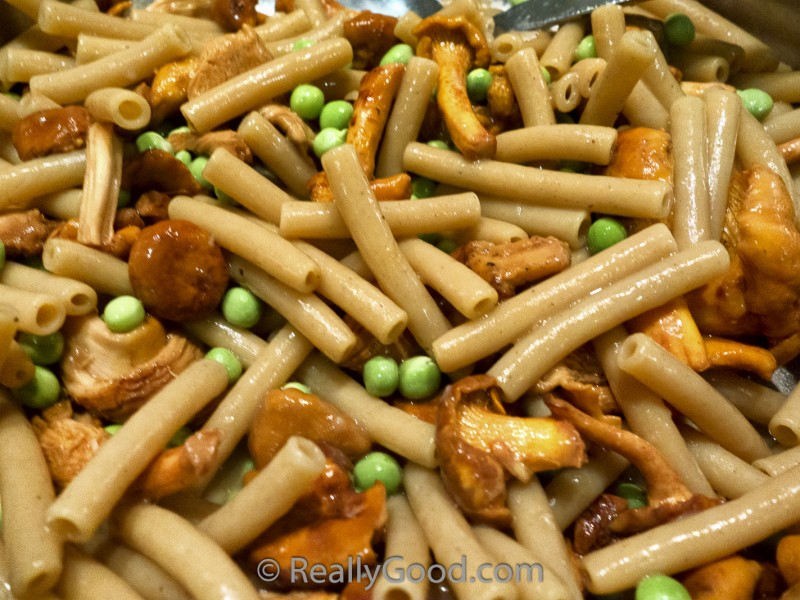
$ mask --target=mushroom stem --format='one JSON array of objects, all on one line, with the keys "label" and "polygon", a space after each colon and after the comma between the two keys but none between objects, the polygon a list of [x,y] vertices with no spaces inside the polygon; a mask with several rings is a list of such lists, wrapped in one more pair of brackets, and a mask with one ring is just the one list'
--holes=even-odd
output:
[{"label": "mushroom stem", "polygon": [[113,123],[97,122],[89,127],[87,139],[87,166],[84,181],[84,192],[82,197],[79,218],[78,241],[82,243],[97,246],[109,243],[114,233],[113,226],[119,192],[121,185],[123,142],[115,135]]}]

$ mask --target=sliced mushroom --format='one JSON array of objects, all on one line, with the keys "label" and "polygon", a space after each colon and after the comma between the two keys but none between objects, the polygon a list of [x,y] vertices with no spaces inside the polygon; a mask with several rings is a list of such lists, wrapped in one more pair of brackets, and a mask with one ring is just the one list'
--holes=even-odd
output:
[{"label": "sliced mushroom", "polygon": [[197,320],[206,317],[218,306],[227,287],[229,277],[224,255],[211,234],[189,221],[173,219],[167,219],[156,223],[142,230],[131,249],[128,265],[128,272],[133,290],[151,313],[158,317],[175,321]]},{"label": "sliced mushroom", "polygon": [[[255,67],[270,60],[272,56],[253,28],[254,22],[234,28],[242,30],[236,33],[228,34],[215,39],[204,46],[187,89],[187,98],[194,99],[205,91]],[[242,5],[250,0],[219,0],[224,4]]]},{"label": "sliced mushroom", "polygon": [[186,102],[188,87],[198,67],[198,57],[193,56],[168,63],[158,69],[149,88],[136,88],[147,100],[151,107],[151,122],[159,123],[171,115],[178,113],[180,105]]},{"label": "sliced mushroom", "polygon": [[621,512],[611,523],[611,530],[617,533],[634,533],[673,519],[681,515],[706,509],[719,503],[718,499],[692,494],[679,475],[660,452],[644,439],[630,432],[593,418],[563,400],[550,396],[545,400],[554,417],[562,419],[574,425],[584,439],[616,452],[628,459],[642,474],[647,482],[648,506]]},{"label": "sliced mushroom", "polygon": [[150,149],[135,155],[124,162],[122,177],[122,187],[131,191],[134,196],[140,193],[155,191],[160,191],[171,196],[178,195],[196,195],[202,192],[203,188],[184,163],[170,153],[159,149]]},{"label": "sliced mushroom", "polygon": [[[412,193],[412,183],[410,175],[404,172],[382,178],[373,179],[368,183],[378,201],[386,201],[408,199]],[[309,197],[312,201],[323,202],[334,202],[333,194],[327,180],[327,176],[323,171],[314,176],[308,181]]]},{"label": "sliced mushroom", "polygon": [[268,104],[258,109],[258,112],[270,123],[274,126],[299,150],[301,155],[305,157],[310,149],[315,137],[313,129],[296,113],[287,106],[282,104]]},{"label": "sliced mushroom", "polygon": [[211,18],[215,21],[227,31],[236,31],[241,29],[246,26],[253,27],[259,24],[259,16],[256,10],[257,4],[257,0],[212,0],[211,13]]},{"label": "sliced mushroom", "polygon": [[607,493],[600,496],[578,516],[575,522],[573,530],[573,549],[579,555],[585,555],[593,550],[602,548],[620,539],[620,535],[612,530],[611,525],[616,518],[628,508],[627,500],[619,496]]},{"label": "sliced mushroom", "polygon": [[221,438],[220,430],[206,429],[193,433],[179,446],[165,450],[152,461],[134,485],[134,489],[145,498],[152,501],[189,489],[203,479],[216,464],[214,460]]},{"label": "sliced mushroom", "polygon": [[8,256],[37,256],[41,255],[44,243],[57,226],[57,222],[48,220],[37,208],[29,210],[0,215],[0,239]]},{"label": "sliced mushroom", "polygon": [[66,399],[46,409],[39,415],[32,417],[31,423],[36,434],[52,477],[58,488],[63,489],[83,468],[96,453],[100,445],[111,436],[102,426],[100,421],[88,414],[74,415],[71,402]]},{"label": "sliced mushroom", "polygon": [[381,58],[392,46],[399,42],[398,38],[393,34],[397,23],[397,18],[372,12],[366,10],[358,13],[343,23],[344,36],[350,43],[353,48],[353,69],[370,69],[378,65]]},{"label": "sliced mushroom", "polygon": [[142,325],[127,333],[113,333],[98,315],[69,319],[63,330],[65,337],[65,350],[61,361],[62,379],[68,396],[92,414],[114,421],[122,421],[192,363],[202,358],[202,351],[183,337],[175,333],[167,333],[157,319],[149,316]]},{"label": "sliced mushroom", "polygon": [[248,164],[252,163],[252,152],[242,136],[234,130],[218,130],[199,135],[192,132],[175,132],[170,134],[167,139],[175,151],[185,150],[201,155],[210,156],[217,148],[223,148],[239,159]]},{"label": "sliced mushroom", "polygon": [[495,120],[501,123],[501,129],[506,130],[522,127],[522,120],[519,106],[504,65],[490,65],[489,70],[492,75],[492,82],[487,92],[487,105],[491,114]]},{"label": "sliced mushroom", "polygon": [[704,340],[705,347],[708,354],[710,365],[717,368],[730,368],[753,372],[763,379],[769,381],[777,367],[777,362],[775,357],[770,351],[760,347],[747,344],[738,341],[721,338],[709,337]]},{"label": "sliced mushroom", "polygon": [[21,160],[25,161],[50,154],[67,152],[85,147],[90,121],[89,113],[83,107],[73,106],[51,109],[34,113],[17,121],[12,131],[12,142]]},{"label": "sliced mushroom", "polygon": [[438,407],[436,427],[436,449],[445,486],[466,514],[480,520],[506,525],[510,515],[505,504],[507,475],[524,482],[529,481],[535,472],[569,466],[579,467],[585,460],[584,444],[576,429],[567,422],[549,418],[526,418],[506,415],[500,398],[501,392],[494,379],[484,374],[464,378],[448,386],[443,393]]},{"label": "sliced mushroom", "polygon": [[354,459],[367,453],[371,446],[371,441],[356,421],[316,395],[308,394],[293,388],[272,390],[264,399],[253,421],[248,441],[249,448],[257,468],[262,468],[268,464],[274,456],[291,436],[298,435],[317,443],[329,444],[341,451],[350,459]]},{"label": "sliced mushroom", "polygon": [[464,263],[494,287],[501,298],[508,298],[515,294],[517,287],[536,281],[559,272],[570,266],[571,254],[568,244],[551,236],[547,237],[534,236],[526,240],[496,244],[492,242],[477,240],[470,241],[458,248],[453,254],[456,259]]},{"label": "sliced mushroom", "polygon": [[439,67],[437,102],[452,140],[467,159],[493,158],[496,151],[496,137],[485,129],[474,113],[466,90],[466,76],[471,68],[488,66],[490,59],[488,43],[481,29],[464,14],[450,15],[435,13],[419,23],[413,31],[418,40],[416,51],[417,55],[435,60]]},{"label": "sliced mushroom", "polygon": [[693,570],[681,577],[681,581],[693,600],[752,600],[763,569],[759,563],[754,560],[750,560],[738,555],[733,555],[713,562]]},{"label": "sliced mushroom", "polygon": [[153,190],[140,195],[134,206],[137,213],[145,222],[151,224],[158,221],[164,220],[169,218],[168,211],[168,205],[171,198],[168,194]]}]

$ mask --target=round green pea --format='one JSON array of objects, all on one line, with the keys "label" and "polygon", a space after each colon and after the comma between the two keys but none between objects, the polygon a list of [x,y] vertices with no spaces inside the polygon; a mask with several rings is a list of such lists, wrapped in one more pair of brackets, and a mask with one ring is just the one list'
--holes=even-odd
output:
[{"label": "round green pea", "polygon": [[203,175],[203,172],[208,162],[208,157],[204,156],[198,156],[189,163],[188,168],[196,180],[205,188],[210,190],[213,186],[207,181]]},{"label": "round green pea", "polygon": [[648,505],[646,491],[640,486],[631,482],[624,482],[617,486],[615,491],[617,495],[625,499],[628,504],[628,508],[633,509],[642,508]]},{"label": "round green pea", "polygon": [[124,295],[115,298],[107,303],[102,316],[103,319],[110,330],[115,333],[126,333],[131,331],[143,323],[146,317],[146,313],[142,302],[134,296]]},{"label": "round green pea", "polygon": [[438,391],[441,380],[441,371],[433,359],[425,355],[421,355],[404,360],[399,366],[399,390],[401,395],[409,399],[423,399],[431,396]]},{"label": "round green pea", "polygon": [[604,217],[594,221],[589,228],[587,235],[587,248],[591,254],[595,254],[623,240],[627,237],[627,232],[624,225],[617,220],[612,218]]},{"label": "round green pea", "polygon": [[293,382],[288,382],[281,387],[281,389],[296,389],[306,394],[311,394],[312,390],[306,385],[295,381],[291,381]]},{"label": "round green pea", "polygon": [[117,208],[123,208],[129,205],[131,200],[131,193],[129,189],[121,188],[118,193]]},{"label": "round green pea", "polygon": [[358,491],[363,491],[372,487],[378,481],[382,482],[386,489],[387,494],[391,495],[397,492],[402,482],[403,474],[401,467],[394,458],[384,452],[371,452],[360,459],[354,466],[354,474],[355,486]]},{"label": "round green pea", "polygon": [[192,156],[190,152],[186,150],[181,150],[175,153],[175,157],[188,167],[189,167],[192,161]]},{"label": "round green pea", "polygon": [[456,250],[459,246],[458,242],[451,238],[441,238],[436,245],[438,249],[448,254],[450,254]]},{"label": "round green pea", "polygon": [[324,94],[321,89],[316,86],[309,84],[300,84],[292,91],[289,102],[291,110],[298,114],[302,118],[306,120],[313,120],[319,117],[324,105]]},{"label": "round green pea", "polygon": [[233,352],[226,348],[220,347],[216,347],[209,350],[205,356],[208,359],[218,362],[224,366],[227,372],[229,383],[234,383],[241,375],[243,371],[243,365]]},{"label": "round green pea", "polygon": [[24,405],[30,408],[39,409],[44,409],[56,403],[60,397],[61,387],[59,380],[53,372],[42,366],[36,365],[33,378],[21,387],[12,390],[13,396]]},{"label": "round green pea", "polygon": [[755,88],[749,88],[741,90],[736,90],[746,110],[759,120],[764,119],[771,111],[774,105],[772,97],[767,93],[762,90]]},{"label": "round green pea", "polygon": [[316,135],[312,145],[314,152],[317,157],[320,157],[329,150],[345,143],[347,134],[346,130],[342,130],[334,128],[324,128]]},{"label": "round green pea", "polygon": [[667,16],[664,21],[664,34],[668,43],[675,46],[683,46],[687,45],[693,41],[695,36],[695,27],[690,17],[682,13],[672,13]]},{"label": "round green pea", "polygon": [[487,94],[492,82],[492,75],[487,69],[481,68],[477,68],[472,70],[468,73],[466,81],[467,91],[470,100],[475,103],[486,101]]},{"label": "round green pea", "polygon": [[301,50],[313,46],[315,42],[312,39],[302,38],[295,41],[293,45],[293,50]]},{"label": "round green pea", "polygon": [[597,56],[595,41],[594,36],[590,34],[584,37],[579,43],[575,51],[575,62],[590,58],[596,58]]},{"label": "round green pea", "polygon": [[664,575],[653,575],[644,578],[638,583],[635,593],[635,600],[691,600],[691,596],[685,587],[674,578]]},{"label": "round green pea", "polygon": [[422,198],[427,198],[433,196],[437,186],[437,182],[422,176],[417,176],[412,179],[412,193],[417,199]]},{"label": "round green pea", "polygon": [[335,100],[325,104],[319,116],[319,124],[321,129],[330,128],[334,128],[339,130],[343,130],[347,128],[354,111],[353,104],[344,100]]},{"label": "round green pea", "polygon": [[262,311],[260,302],[256,296],[248,289],[241,287],[231,287],[224,295],[221,304],[221,308],[223,315],[228,322],[239,327],[249,328],[254,326],[258,322],[261,317]]},{"label": "round green pea", "polygon": [[540,71],[543,79],[547,85],[550,85],[552,81],[552,76],[550,72],[547,68],[542,65],[540,65]]},{"label": "round green pea", "polygon": [[430,140],[426,144],[434,148],[445,150],[450,150],[450,146],[445,141],[441,140]]},{"label": "round green pea", "polygon": [[106,426],[105,425],[104,430],[112,436],[117,434],[116,433],[121,429],[123,425],[121,424],[110,424]]},{"label": "round green pea", "polygon": [[56,363],[62,357],[64,346],[64,339],[63,335],[59,330],[51,334],[39,336],[24,332],[20,333],[17,340],[20,345],[33,362],[38,365],[50,365]]},{"label": "round green pea", "polygon": [[140,153],[148,150],[155,149],[162,150],[171,154],[175,152],[171,144],[160,134],[154,131],[145,131],[136,138],[136,146]]},{"label": "round green pea", "polygon": [[407,64],[414,55],[414,49],[408,44],[401,43],[390,48],[381,59],[379,64],[384,65],[396,63]]},{"label": "round green pea", "polygon": [[396,361],[390,357],[380,356],[375,356],[368,360],[364,365],[362,373],[365,387],[371,395],[379,397],[386,397],[394,393],[398,386],[399,382],[399,367]]}]

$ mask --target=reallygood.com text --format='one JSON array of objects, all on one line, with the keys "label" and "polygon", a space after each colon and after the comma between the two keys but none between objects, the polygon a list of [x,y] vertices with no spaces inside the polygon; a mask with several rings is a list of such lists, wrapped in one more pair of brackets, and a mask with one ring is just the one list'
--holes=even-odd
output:
[{"label": "reallygood.com text", "polygon": [[447,581],[454,583],[543,583],[543,566],[538,563],[481,563],[473,569],[468,568],[466,556],[462,556],[460,561],[449,565],[434,564],[408,563],[400,556],[389,556],[381,564],[372,566],[363,564],[360,557],[349,557],[347,563],[330,565],[313,563],[302,557],[292,557],[287,571],[285,565],[283,576],[278,561],[268,558],[261,561],[257,568],[257,576],[265,582],[288,581],[293,585],[312,584],[344,584],[352,582],[367,582],[366,589],[370,590],[380,576],[391,583],[419,582],[426,581],[437,584]]}]

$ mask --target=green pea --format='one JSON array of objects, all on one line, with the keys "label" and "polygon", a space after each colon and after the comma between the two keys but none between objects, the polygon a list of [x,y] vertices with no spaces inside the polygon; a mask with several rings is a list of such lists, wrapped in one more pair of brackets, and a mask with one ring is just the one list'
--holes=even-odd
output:
[{"label": "green pea", "polygon": [[433,196],[437,186],[437,182],[422,176],[417,176],[412,179],[412,193],[417,199],[422,198],[427,198]]},{"label": "green pea", "polygon": [[171,154],[175,152],[172,146],[163,136],[156,132],[152,131],[146,131],[138,136],[136,139],[136,146],[140,153],[148,150],[155,149],[162,150]]},{"label": "green pea", "polygon": [[[442,240],[441,236],[437,233],[424,233],[416,236],[423,241],[432,245],[436,245]],[[415,199],[412,195],[412,199]]]},{"label": "green pea", "polygon": [[360,459],[354,466],[354,478],[355,486],[358,491],[363,491],[372,487],[378,481],[382,482],[386,489],[387,494],[391,495],[397,492],[402,482],[403,474],[401,467],[394,458],[384,452],[371,452]]},{"label": "green pea", "polygon": [[334,128],[340,130],[345,130],[348,126],[354,111],[353,104],[344,100],[335,100],[325,104],[319,116],[319,124],[321,129],[330,128]]},{"label": "green pea", "polygon": [[17,101],[21,100],[21,96],[19,94],[12,92],[8,91],[4,91],[3,94],[4,95],[16,101]]},{"label": "green pea", "polygon": [[317,157],[320,157],[329,150],[345,143],[346,139],[347,131],[334,128],[324,128],[316,135],[312,145],[314,152]]},{"label": "green pea", "polygon": [[296,389],[306,394],[312,394],[311,388],[306,385],[295,381],[291,381],[293,382],[288,382],[281,387],[281,389]]},{"label": "green pea", "polygon": [[184,425],[175,433],[169,441],[167,445],[168,448],[172,448],[177,447],[183,444],[194,432],[188,427]]},{"label": "green pea", "polygon": [[118,195],[117,204],[117,208],[123,208],[129,205],[132,198],[130,190],[124,188],[120,188]]},{"label": "green pea", "polygon": [[57,402],[61,393],[61,386],[59,380],[53,372],[41,366],[36,365],[33,378],[21,387],[12,390],[13,396],[21,403],[29,408],[42,409],[49,407]]},{"label": "green pea", "polygon": [[450,254],[456,250],[459,246],[458,242],[450,238],[442,238],[436,245],[438,249],[448,254]]},{"label": "green pea", "polygon": [[0,240],[0,268],[1,270],[4,266],[6,261],[6,251],[4,243]]},{"label": "green pea", "polygon": [[222,205],[234,206],[237,204],[234,198],[233,198],[221,189],[215,185],[213,188],[215,196],[219,200]]},{"label": "green pea", "polygon": [[295,41],[293,45],[293,50],[301,50],[313,46],[315,42],[312,39],[302,38]]},{"label": "green pea", "polygon": [[492,82],[492,75],[487,69],[481,68],[477,68],[472,70],[468,73],[466,82],[468,97],[474,103],[486,101],[487,94]]},{"label": "green pea", "polygon": [[166,137],[168,137],[173,134],[178,134],[191,133],[192,131],[190,127],[186,125],[182,126],[179,126],[172,129],[168,132]]},{"label": "green pea", "polygon": [[664,575],[653,575],[644,578],[638,583],[635,593],[635,600],[691,600],[691,596],[684,586],[674,578]]},{"label": "green pea", "polygon": [[221,304],[221,308],[223,315],[228,322],[234,325],[246,328],[252,327],[261,319],[262,310],[260,302],[256,296],[248,289],[241,287],[232,287],[224,294]]},{"label": "green pea", "polygon": [[561,170],[564,171],[579,173],[582,173],[586,171],[588,167],[587,163],[580,161],[569,160],[561,161]]},{"label": "green pea", "polygon": [[543,79],[547,85],[550,85],[552,81],[552,76],[550,72],[547,68],[542,65],[540,65],[540,71]]},{"label": "green pea", "polygon": [[597,56],[595,40],[593,35],[586,35],[579,43],[575,51],[575,62],[590,58],[596,58]]},{"label": "green pea", "polygon": [[527,1],[528,0],[510,0],[510,4],[513,6],[515,6]]},{"label": "green pea", "polygon": [[229,383],[234,383],[241,375],[243,371],[243,367],[241,362],[233,352],[226,348],[220,347],[216,347],[209,350],[205,356],[208,359],[218,362],[224,366],[227,372]]},{"label": "green pea", "polygon": [[324,94],[321,89],[316,86],[309,84],[300,84],[292,92],[290,98],[290,108],[302,118],[306,120],[313,120],[319,117],[324,105]]},{"label": "green pea", "polygon": [[433,359],[425,355],[421,355],[404,360],[399,366],[399,392],[408,399],[423,399],[432,396],[439,388],[441,380],[441,373],[438,366]]},{"label": "green pea", "polygon": [[183,163],[184,163],[188,168],[192,161],[192,156],[190,152],[186,150],[181,150],[175,153],[175,157]]},{"label": "green pea", "polygon": [[116,435],[122,427],[124,425],[120,424],[110,424],[106,426],[105,425],[104,430],[112,436]]},{"label": "green pea", "polygon": [[41,336],[23,332],[19,334],[17,341],[34,363],[38,365],[50,365],[56,363],[62,357],[64,346],[64,339],[63,335],[59,330],[51,334]]},{"label": "green pea", "polygon": [[396,63],[407,64],[414,55],[414,49],[408,44],[401,43],[390,48],[381,59],[379,64],[384,65]]},{"label": "green pea", "polygon": [[434,148],[445,150],[450,150],[450,146],[445,141],[441,140],[430,140],[426,144]]},{"label": "green pea", "polygon": [[742,90],[736,90],[746,110],[759,120],[763,120],[771,111],[774,105],[772,97],[767,93],[762,90],[755,88],[750,88]]},{"label": "green pea", "polygon": [[627,232],[624,225],[615,219],[604,217],[594,221],[589,228],[587,235],[587,248],[591,254],[595,254],[621,241],[627,237]]},{"label": "green pea", "polygon": [[628,501],[628,508],[633,509],[642,508],[648,506],[647,496],[645,490],[640,486],[631,482],[624,482],[617,486],[615,491],[617,495]]},{"label": "green pea", "polygon": [[208,157],[204,156],[199,156],[194,159],[191,162],[188,166],[189,170],[197,181],[205,188],[210,190],[213,186],[207,181],[203,175],[203,172],[208,162]]},{"label": "green pea", "polygon": [[131,331],[143,323],[146,317],[146,313],[142,302],[136,297],[127,295],[123,295],[115,298],[107,303],[102,316],[103,319],[110,330],[115,333],[126,333]]},{"label": "green pea", "polygon": [[365,387],[371,395],[379,397],[386,397],[394,393],[398,386],[399,382],[399,368],[397,363],[393,358],[382,356],[375,356],[367,361],[364,365],[362,373]]},{"label": "green pea", "polygon": [[668,43],[675,46],[685,46],[692,42],[695,36],[695,27],[690,17],[682,13],[672,13],[667,16],[664,21],[664,34]]}]

